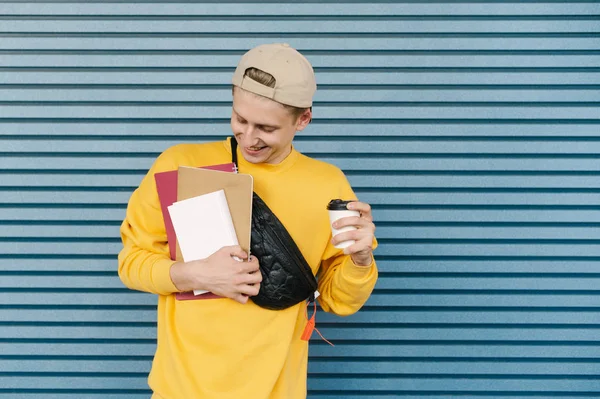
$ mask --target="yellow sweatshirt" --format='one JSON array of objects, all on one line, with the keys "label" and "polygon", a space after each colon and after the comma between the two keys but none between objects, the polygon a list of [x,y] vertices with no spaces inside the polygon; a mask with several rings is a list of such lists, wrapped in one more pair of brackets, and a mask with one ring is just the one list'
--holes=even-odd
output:
[{"label": "yellow sweatshirt", "polygon": [[[119,275],[124,284],[132,289],[158,294],[157,348],[149,377],[149,384],[157,399],[298,399],[306,397],[308,343],[300,339],[306,320],[304,303],[279,311],[266,310],[252,303],[242,304],[226,298],[184,301],[175,300],[176,288],[170,278],[169,269],[174,262],[170,259],[163,219],[154,181],[154,173],[175,169],[179,166],[203,166],[231,162],[231,152],[228,139],[220,142],[176,145],[162,153],[131,197],[121,229],[121,235],[124,247],[119,255]],[[359,310],[371,293],[378,277],[375,262],[369,267],[356,266],[349,257],[331,245],[331,235],[326,205],[333,198],[352,199],[356,197],[342,172],[334,166],[305,156],[295,150],[280,164],[249,164],[238,152],[240,172],[254,176],[254,190],[265,201],[286,227],[315,274],[319,272],[319,302],[323,309],[341,315],[349,315]]]}]

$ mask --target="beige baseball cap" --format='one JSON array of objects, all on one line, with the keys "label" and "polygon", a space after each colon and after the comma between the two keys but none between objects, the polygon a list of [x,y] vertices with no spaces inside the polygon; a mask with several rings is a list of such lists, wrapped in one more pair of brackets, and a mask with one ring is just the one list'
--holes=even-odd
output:
[{"label": "beige baseball cap", "polygon": [[[310,63],[303,55],[286,43],[261,44],[245,53],[240,60],[232,79],[233,85],[258,95],[269,98],[280,103],[300,108],[307,108],[312,106],[312,99],[317,87],[314,72]],[[268,87],[244,75],[248,68],[256,68],[272,75],[277,80],[274,88]]]}]

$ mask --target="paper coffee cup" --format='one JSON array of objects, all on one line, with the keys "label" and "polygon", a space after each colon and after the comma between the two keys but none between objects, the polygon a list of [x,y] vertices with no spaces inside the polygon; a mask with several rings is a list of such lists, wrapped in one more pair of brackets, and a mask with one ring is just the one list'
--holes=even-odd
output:
[{"label": "paper coffee cup", "polygon": [[[339,199],[335,199],[330,201],[327,207],[331,226],[332,236],[335,236],[340,233],[349,231],[356,230],[356,226],[348,226],[338,229],[333,228],[333,223],[339,219],[346,217],[359,216],[361,214],[357,211],[347,209],[347,204],[354,201],[346,201]],[[356,241],[352,240],[348,240],[339,243],[334,247],[341,249],[351,246]]]}]

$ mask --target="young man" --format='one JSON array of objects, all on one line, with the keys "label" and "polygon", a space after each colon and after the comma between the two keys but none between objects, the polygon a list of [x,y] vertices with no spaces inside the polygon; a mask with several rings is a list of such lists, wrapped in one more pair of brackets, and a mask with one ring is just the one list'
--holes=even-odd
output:
[{"label": "young man", "polygon": [[[149,381],[155,399],[298,399],[306,397],[308,343],[300,338],[306,323],[306,303],[301,303],[283,310],[267,310],[254,304],[251,297],[257,295],[261,281],[258,260],[236,247],[225,247],[203,260],[184,263],[170,260],[164,224],[154,179],[154,173],[175,169],[180,165],[197,167],[231,162],[230,138],[221,142],[176,145],[161,154],[130,199],[121,234],[124,247],[119,255],[119,276],[125,285],[134,289],[158,294],[158,341]],[[350,207],[360,212],[360,216],[341,219],[335,227],[356,226],[356,230],[332,236],[326,206],[332,198],[352,199],[356,198],[343,173],[335,166],[304,156],[293,148],[292,141],[296,133],[305,129],[312,119],[312,100],[316,85],[313,69],[306,58],[286,44],[269,44],[256,47],[242,56],[233,78],[233,105],[231,128],[238,144],[239,172],[251,174],[254,179],[254,190],[285,226],[318,279],[319,302],[324,310],[347,316],[359,310],[371,294],[377,278],[377,269],[372,254],[375,241],[371,209],[368,204],[356,201]],[[224,297],[217,299],[182,301],[176,299],[175,293],[196,289],[206,290]],[[336,249],[334,245],[349,239],[356,241],[346,249]],[[233,256],[241,257],[245,262],[234,261]]]}]

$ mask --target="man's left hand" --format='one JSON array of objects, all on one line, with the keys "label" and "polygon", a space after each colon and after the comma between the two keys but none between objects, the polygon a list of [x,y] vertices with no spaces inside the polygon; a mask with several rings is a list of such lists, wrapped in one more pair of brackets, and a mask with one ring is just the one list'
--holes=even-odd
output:
[{"label": "man's left hand", "polygon": [[368,266],[372,264],[373,256],[372,257],[375,228],[373,221],[371,206],[366,203],[356,201],[348,204],[348,209],[360,212],[360,217],[353,216],[342,218],[336,221],[332,227],[339,229],[348,226],[353,226],[357,229],[341,233],[332,238],[332,243],[335,245],[341,242],[354,239],[355,243],[344,249],[344,253],[351,256],[354,263],[359,266]]}]

